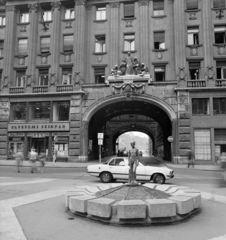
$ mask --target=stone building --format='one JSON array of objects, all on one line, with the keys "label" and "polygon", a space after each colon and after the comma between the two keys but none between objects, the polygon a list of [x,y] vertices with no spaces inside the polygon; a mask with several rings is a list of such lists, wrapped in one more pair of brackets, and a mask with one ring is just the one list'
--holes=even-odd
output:
[{"label": "stone building", "polygon": [[221,152],[226,152],[226,0],[140,0],[136,1],[60,0],[26,0],[22,1],[10,0],[0,0],[0,68],[1,88],[0,111],[0,158],[9,158],[19,148],[23,148],[26,156],[33,146],[38,152],[44,150],[51,161],[53,155],[69,161],[86,161],[98,157],[98,133],[104,133],[103,148],[105,155],[113,155],[116,151],[116,141],[119,135],[128,131],[140,131],[149,135],[156,153],[168,161],[185,161],[189,148],[194,151],[197,163],[213,164]]}]

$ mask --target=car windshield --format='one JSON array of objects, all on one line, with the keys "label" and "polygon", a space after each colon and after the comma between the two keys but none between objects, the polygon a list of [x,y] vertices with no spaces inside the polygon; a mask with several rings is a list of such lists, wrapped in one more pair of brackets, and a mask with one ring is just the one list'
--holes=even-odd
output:
[{"label": "car windshield", "polygon": [[157,159],[153,157],[142,157],[141,159],[140,157],[140,162],[145,166],[161,167],[167,167],[167,165],[165,165],[165,164],[161,162]]}]

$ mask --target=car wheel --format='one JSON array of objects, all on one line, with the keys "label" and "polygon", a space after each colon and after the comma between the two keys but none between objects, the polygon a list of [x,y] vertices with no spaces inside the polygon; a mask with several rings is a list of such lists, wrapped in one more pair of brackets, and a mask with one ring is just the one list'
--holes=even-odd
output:
[{"label": "car wheel", "polygon": [[161,174],[155,174],[153,178],[153,181],[154,183],[163,184],[165,183],[165,177]]},{"label": "car wheel", "polygon": [[103,183],[107,183],[111,182],[113,178],[112,179],[112,174],[108,172],[103,172],[102,174],[101,172],[100,178]]}]

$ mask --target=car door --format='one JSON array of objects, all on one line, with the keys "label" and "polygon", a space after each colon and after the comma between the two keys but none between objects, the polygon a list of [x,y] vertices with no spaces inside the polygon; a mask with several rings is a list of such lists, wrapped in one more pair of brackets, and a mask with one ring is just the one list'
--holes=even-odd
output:
[{"label": "car door", "polygon": [[136,180],[147,180],[148,178],[146,174],[146,170],[144,165],[140,162],[139,163],[138,167],[137,165],[136,174]]},{"label": "car door", "polygon": [[126,177],[126,172],[125,163],[123,158],[116,158],[114,159],[114,163],[113,165],[111,161],[111,165],[109,165],[109,169],[112,174],[114,179],[125,179]]}]

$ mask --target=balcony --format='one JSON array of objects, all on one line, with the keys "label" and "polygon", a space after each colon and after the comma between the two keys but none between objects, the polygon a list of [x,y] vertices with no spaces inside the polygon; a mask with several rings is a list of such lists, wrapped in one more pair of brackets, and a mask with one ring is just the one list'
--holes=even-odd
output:
[{"label": "balcony", "polygon": [[25,93],[25,87],[10,87],[9,92],[11,94],[21,94]]},{"label": "balcony", "polygon": [[48,86],[34,86],[33,89],[33,91],[31,92],[36,93],[45,93],[49,91]]},{"label": "balcony", "polygon": [[56,89],[57,92],[66,92],[73,91],[73,85],[58,85]]},{"label": "balcony", "polygon": [[206,80],[191,80],[187,81],[187,87],[190,88],[206,88]]},{"label": "balcony", "polygon": [[226,79],[219,79],[221,80],[216,80],[215,82],[215,86],[218,87],[226,87]]}]

